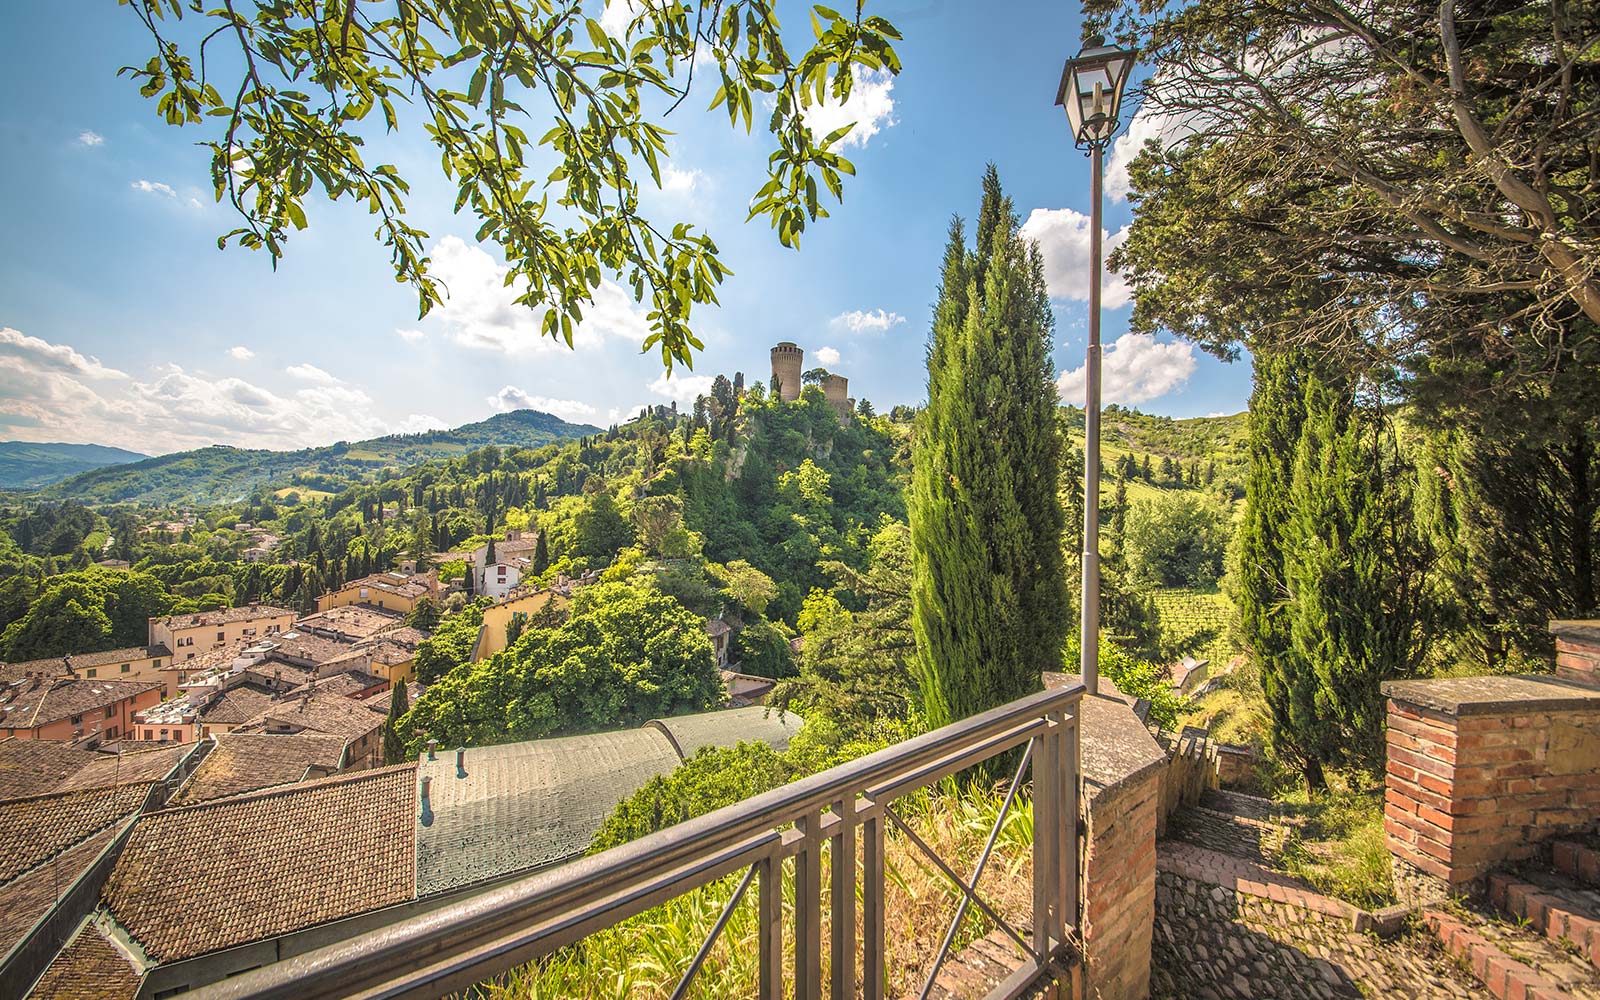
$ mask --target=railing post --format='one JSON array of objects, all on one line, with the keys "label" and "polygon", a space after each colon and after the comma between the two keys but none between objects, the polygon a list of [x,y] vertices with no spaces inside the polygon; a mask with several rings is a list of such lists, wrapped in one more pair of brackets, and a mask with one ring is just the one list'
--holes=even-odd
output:
[{"label": "railing post", "polygon": [[759,917],[758,922],[760,973],[759,984],[759,1000],[783,1000],[782,858],[775,852],[759,861],[758,894]]},{"label": "railing post", "polygon": [[1057,750],[1057,731],[1048,731],[1043,736],[1031,762],[1034,797],[1033,884],[1033,920],[1032,945],[1037,959],[1042,964],[1049,959],[1059,887],[1059,809],[1060,782],[1057,774],[1060,762]]},{"label": "railing post", "polygon": [[815,811],[804,816],[797,825],[804,838],[795,859],[794,914],[796,939],[794,1000],[821,1000],[821,811]]},{"label": "railing post", "polygon": [[856,995],[856,979],[855,901],[856,897],[855,798],[853,794],[845,797],[834,806],[839,822],[836,833],[831,839],[831,942],[832,1000],[852,1000]]},{"label": "railing post", "polygon": [[1081,904],[1079,875],[1082,855],[1079,834],[1083,806],[1080,778],[1080,715],[1075,705],[1071,712],[1063,714],[1064,727],[1061,734],[1060,781],[1064,804],[1061,827],[1063,862],[1062,911],[1062,940],[1069,928],[1081,935]]},{"label": "railing post", "polygon": [[862,875],[863,910],[863,943],[862,978],[864,1000],[882,1000],[885,986],[885,963],[884,959],[885,937],[884,914],[885,876],[884,851],[884,821],[881,811],[874,811],[862,823],[863,856]]}]

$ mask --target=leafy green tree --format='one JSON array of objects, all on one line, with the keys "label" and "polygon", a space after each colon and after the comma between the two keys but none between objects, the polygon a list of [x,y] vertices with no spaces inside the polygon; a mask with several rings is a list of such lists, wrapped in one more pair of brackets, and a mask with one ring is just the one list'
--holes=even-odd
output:
[{"label": "leafy green tree", "polygon": [[541,531],[537,534],[534,554],[531,569],[534,576],[541,576],[549,567],[550,559],[546,532]]},{"label": "leafy green tree", "polygon": [[404,682],[393,684],[389,709],[382,736],[383,750],[386,764],[392,765],[403,763],[407,759],[406,750],[407,741],[401,728],[403,718],[410,710],[407,686]]},{"label": "leafy green tree", "polygon": [[568,620],[553,628],[529,627],[512,647],[479,663],[461,665],[430,687],[405,719],[407,733],[420,729],[447,744],[488,745],[579,732],[633,727],[655,717],[715,708],[726,696],[702,620],[670,597],[623,583],[604,583],[581,589],[574,595]]},{"label": "leafy green tree", "polygon": [[[826,98],[843,103],[861,71],[899,72],[895,28],[882,18],[814,8],[815,42],[796,56],[785,46],[774,0],[742,0],[738,4],[639,5],[624,32],[613,35],[576,0],[482,4],[461,0],[389,8],[351,3],[337,10],[266,3],[239,14],[231,3],[203,14],[199,31],[174,35],[172,23],[197,10],[183,0],[155,0],[130,6],[150,34],[155,52],[144,65],[126,70],[169,125],[207,127],[217,201],[231,205],[241,224],[222,238],[279,257],[291,230],[307,226],[307,200],[315,186],[333,200],[349,196],[374,214],[397,276],[416,287],[423,314],[440,301],[441,288],[428,271],[424,233],[407,222],[405,199],[411,182],[394,164],[366,162],[360,151],[377,121],[390,130],[422,131],[440,151],[444,176],[457,187],[456,208],[469,207],[482,221],[477,235],[500,245],[522,305],[545,308],[542,333],[572,343],[575,326],[592,306],[602,272],[618,272],[636,299],[650,298],[652,330],[643,347],[659,347],[663,364],[688,363],[700,343],[688,326],[691,306],[715,302],[715,288],[727,273],[714,242],[685,223],[659,224],[639,213],[639,173],[659,185],[667,145],[662,113],[688,99],[694,81],[712,81],[711,107],[725,107],[731,124],[751,129],[755,106],[770,94],[771,114],[762,116],[774,140],[767,181],[751,200],[751,214],[768,216],[784,246],[796,246],[807,222],[825,215],[819,191],[842,197],[842,177],[855,169],[833,149],[850,128],[819,136],[807,125],[807,110]],[[553,105],[542,123],[528,111],[530,97]],[[551,201],[564,207],[560,219],[547,213]],[[215,46],[237,47],[224,59]]]},{"label": "leafy green tree", "polygon": [[0,657],[14,661],[143,645],[148,641],[148,619],[171,613],[191,605],[168,591],[156,577],[140,571],[120,572],[93,568],[45,579],[27,613],[10,624],[0,636]]},{"label": "leafy green tree", "polygon": [[763,742],[750,740],[731,747],[705,747],[669,774],[655,777],[622,802],[595,834],[589,850],[594,854],[780,786],[801,776],[792,759]]},{"label": "leafy green tree", "polygon": [[745,560],[734,560],[723,566],[712,565],[707,569],[722,582],[724,594],[737,605],[759,615],[764,613],[768,605],[777,595],[777,588],[771,577],[758,570]]},{"label": "leafy green tree", "polygon": [[483,624],[484,611],[489,602],[484,598],[467,604],[460,612],[442,618],[432,635],[418,645],[415,662],[418,679],[426,684],[431,684],[459,666],[469,662]]},{"label": "leafy green tree", "polygon": [[1136,578],[1164,586],[1205,587],[1212,585],[1221,574],[1228,537],[1227,515],[1213,501],[1188,491],[1170,493],[1132,503],[1125,518],[1120,537],[1128,567]]},{"label": "leafy green tree", "polygon": [[758,618],[745,623],[735,636],[732,653],[739,671],[752,675],[780,679],[793,676],[796,672],[794,657],[789,644],[793,634],[783,625]]},{"label": "leafy green tree", "polygon": [[622,548],[633,541],[634,531],[617,507],[615,500],[608,491],[600,490],[590,495],[574,519],[574,551],[576,555],[594,560],[609,560]]},{"label": "leafy green tree", "polygon": [[413,610],[406,618],[406,623],[425,632],[431,632],[437,628],[442,618],[442,612],[437,602],[429,597],[424,597],[417,602]]},{"label": "leafy green tree", "polygon": [[974,249],[968,251],[959,219],[950,226],[928,360],[928,404],[915,437],[910,522],[913,554],[912,620],[916,636],[916,670],[926,720],[935,727],[1008,701],[1039,687],[1040,671],[1059,668],[1068,627],[1068,590],[1062,540],[1066,525],[1057,495],[1061,449],[1051,357],[1053,323],[1039,250],[1020,236],[1016,216],[992,165],[986,174]]}]

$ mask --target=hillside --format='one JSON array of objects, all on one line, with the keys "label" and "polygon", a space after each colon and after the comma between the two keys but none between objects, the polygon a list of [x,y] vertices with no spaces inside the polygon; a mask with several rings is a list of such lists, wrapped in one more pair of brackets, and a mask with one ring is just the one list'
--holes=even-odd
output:
[{"label": "hillside", "polygon": [[237,501],[261,487],[300,485],[312,491],[335,491],[387,467],[404,468],[431,460],[454,457],[483,446],[534,447],[599,433],[599,427],[567,423],[552,415],[532,410],[517,410],[453,429],[406,435],[396,435],[294,451],[246,449],[217,445],[84,472],[40,490],[42,498],[75,500],[85,503],[190,504],[199,506]]},{"label": "hillside", "polygon": [[9,441],[0,443],[0,489],[33,489],[47,486],[83,472],[109,466],[140,461],[148,456],[118,448],[95,445]]}]

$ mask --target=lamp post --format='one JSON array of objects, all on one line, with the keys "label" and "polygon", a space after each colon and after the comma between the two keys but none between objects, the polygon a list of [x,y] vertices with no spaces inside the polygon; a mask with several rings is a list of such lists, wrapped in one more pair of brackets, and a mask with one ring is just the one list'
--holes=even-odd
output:
[{"label": "lamp post", "polygon": [[1105,44],[1104,38],[1096,35],[1077,56],[1066,60],[1055,104],[1064,106],[1077,148],[1086,150],[1092,165],[1090,284],[1086,373],[1084,481],[1084,524],[1082,562],[1080,666],[1083,683],[1090,695],[1098,693],[1099,587],[1100,579],[1099,550],[1101,342],[1100,329],[1102,258],[1101,213],[1103,153],[1120,125],[1120,109],[1123,93],[1136,53]]}]

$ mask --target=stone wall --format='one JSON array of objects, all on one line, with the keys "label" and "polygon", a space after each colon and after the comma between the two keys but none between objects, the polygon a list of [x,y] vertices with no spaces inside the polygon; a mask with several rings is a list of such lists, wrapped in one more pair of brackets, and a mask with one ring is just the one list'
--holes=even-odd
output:
[{"label": "stone wall", "polygon": [[[1085,971],[1084,996],[1093,1000],[1142,1000],[1149,996],[1152,935],[1155,914],[1156,826],[1161,804],[1161,783],[1168,764],[1167,756],[1132,710],[1132,701],[1102,678],[1100,696],[1085,696],[1081,704],[1080,744],[1085,831],[1081,868]],[[1069,675],[1046,674],[1046,684]]]},{"label": "stone wall", "polygon": [[1574,621],[1551,621],[1550,629],[1556,640],[1556,672],[1557,676],[1593,686],[1600,686],[1600,620]]},{"label": "stone wall", "polygon": [[1521,675],[1392,682],[1383,686],[1388,699],[1386,830],[1388,844],[1404,882],[1413,884],[1420,873],[1450,890],[1464,889],[1501,863],[1535,856],[1543,842],[1556,836],[1595,829],[1600,813],[1600,690],[1556,676]]}]

